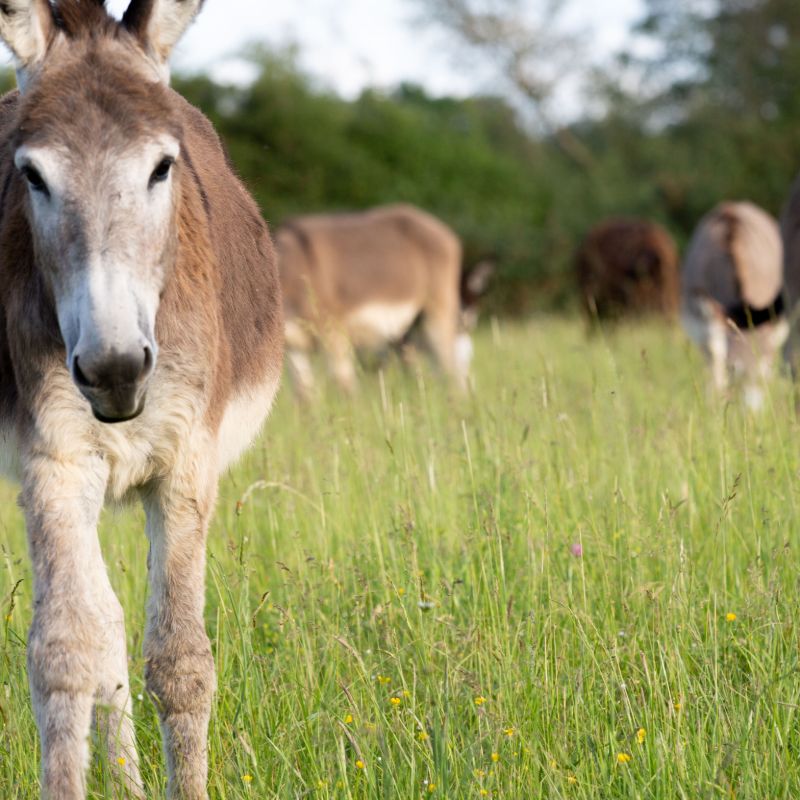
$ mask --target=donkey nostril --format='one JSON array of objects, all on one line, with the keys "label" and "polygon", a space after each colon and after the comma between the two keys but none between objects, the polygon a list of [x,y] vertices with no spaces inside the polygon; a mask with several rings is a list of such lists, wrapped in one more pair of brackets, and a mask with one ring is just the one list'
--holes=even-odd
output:
[{"label": "donkey nostril", "polygon": [[79,362],[79,358],[75,355],[73,367],[75,381],[80,385],[89,388],[93,388],[94,385],[85,374],[81,368]]},{"label": "donkey nostril", "polygon": [[153,368],[154,362],[153,354],[151,349],[148,345],[144,349],[145,356],[141,376],[146,378],[151,372]]}]

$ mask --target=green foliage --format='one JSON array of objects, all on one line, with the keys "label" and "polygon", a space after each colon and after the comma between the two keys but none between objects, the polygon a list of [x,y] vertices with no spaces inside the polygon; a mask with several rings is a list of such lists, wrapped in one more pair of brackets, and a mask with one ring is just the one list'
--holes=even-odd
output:
[{"label": "green foliage", "polygon": [[[404,85],[390,93],[368,90],[351,102],[333,95],[299,71],[291,53],[278,56],[259,49],[251,52],[259,77],[247,88],[222,87],[203,77],[184,78],[176,84],[185,95],[212,115],[241,173],[258,198],[266,217],[275,225],[292,214],[361,208],[394,201],[414,202],[445,219],[464,238],[467,265],[489,255],[499,261],[500,271],[493,296],[495,310],[519,311],[564,305],[572,300],[572,256],[581,237],[594,224],[610,215],[646,216],[662,223],[684,244],[702,215],[722,199],[750,199],[777,215],[800,162],[800,92],[800,31],[792,0],[726,0],[720,4],[650,0],[638,33],[657,45],[648,60],[622,59],[619,69],[597,84],[597,96],[606,102],[603,116],[584,119],[549,139],[535,136],[506,101],[493,97],[433,98],[419,87]],[[584,164],[574,160],[561,144],[567,135],[589,154]],[[631,69],[637,77],[635,93],[622,90]]]},{"label": "green foliage", "polygon": [[219,86],[203,76],[178,78],[175,88],[209,113],[229,149],[233,161],[256,196],[267,219],[275,225],[293,214],[356,209],[397,201],[411,202],[432,211],[454,227],[464,239],[467,265],[489,255],[501,263],[505,280],[515,284],[530,284],[553,272],[553,239],[546,230],[550,209],[552,154],[548,145],[534,141],[522,128],[514,111],[502,99],[481,97],[466,99],[432,98],[418,87],[405,85],[388,94],[370,89],[352,103],[330,94],[298,71],[290,57],[276,57],[263,52],[253,54],[260,72],[253,84],[242,88]]}]

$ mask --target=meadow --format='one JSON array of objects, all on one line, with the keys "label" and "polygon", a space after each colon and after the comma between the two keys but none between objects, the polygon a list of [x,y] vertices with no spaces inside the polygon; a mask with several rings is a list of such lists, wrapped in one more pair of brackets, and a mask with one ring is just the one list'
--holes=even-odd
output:
[{"label": "meadow", "polygon": [[[285,387],[257,445],[223,483],[209,541],[207,621],[218,668],[218,685],[210,732],[210,796],[216,800],[266,798],[792,798],[800,796],[797,509],[800,502],[800,440],[793,388],[783,378],[773,385],[764,412],[755,418],[734,402],[710,401],[701,360],[679,331],[654,325],[632,326],[588,338],[574,319],[544,318],[526,323],[487,326],[476,337],[475,392],[458,398],[425,367],[411,372],[391,363],[382,373],[365,375],[356,398],[346,399],[326,387],[317,403],[304,408]],[[0,799],[38,798],[38,746],[25,671],[25,637],[31,614],[30,570],[15,487],[0,485]],[[101,534],[112,581],[126,610],[135,719],[148,797],[163,797],[164,772],[156,714],[143,686],[142,640],[147,546],[140,510],[107,511]],[[101,753],[91,767],[90,798],[117,797]]]}]

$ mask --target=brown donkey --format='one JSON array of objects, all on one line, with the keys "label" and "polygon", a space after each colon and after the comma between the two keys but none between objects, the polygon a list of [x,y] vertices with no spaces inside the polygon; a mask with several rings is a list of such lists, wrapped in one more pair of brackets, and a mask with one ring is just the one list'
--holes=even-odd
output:
[{"label": "brown donkey", "polygon": [[459,359],[459,325],[461,262],[461,242],[452,230],[429,213],[404,203],[351,213],[307,215],[287,221],[275,235],[286,311],[287,363],[296,388],[303,396],[311,393],[314,384],[308,354],[320,343],[327,355],[334,378],[347,392],[355,388],[354,350],[378,350],[403,339],[419,316],[431,351],[445,373],[454,378],[459,386],[467,385],[468,357]]},{"label": "brown donkey", "polygon": [[168,772],[168,797],[188,800],[207,799],[207,729],[215,682],[213,660],[203,621],[205,541],[220,472],[250,443],[266,415],[278,386],[282,360],[282,323],[279,281],[269,234],[253,201],[233,174],[209,121],[167,87],[169,53],[197,12],[203,0],[134,0],[119,23],[108,15],[101,0],[1,0],[0,36],[16,57],[20,89],[0,100],[0,439],[20,480],[34,576],[34,610],[28,650],[29,679],[42,750],[42,795],[50,800],[84,799],[93,708],[119,780],[133,797],[143,797],[132,726],[123,612],[107,576],[95,529],[104,501],[140,497],[146,510],[150,591],[145,639],[146,683],[160,714]]}]

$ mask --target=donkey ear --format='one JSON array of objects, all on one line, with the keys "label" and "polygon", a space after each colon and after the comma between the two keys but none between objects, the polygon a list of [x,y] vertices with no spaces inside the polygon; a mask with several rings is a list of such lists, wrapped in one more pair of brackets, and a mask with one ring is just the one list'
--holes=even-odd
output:
[{"label": "donkey ear", "polygon": [[202,7],[204,0],[132,0],[123,17],[122,25],[138,38],[147,51],[154,56],[161,68],[166,69],[171,52]]},{"label": "donkey ear", "polygon": [[49,0],[0,0],[0,38],[10,49],[16,61],[20,76],[24,77],[25,72],[39,64],[44,58],[51,40],[55,33],[56,28]]}]

